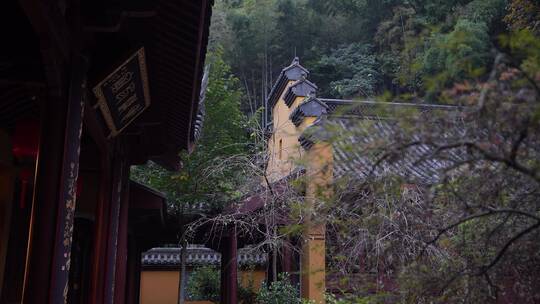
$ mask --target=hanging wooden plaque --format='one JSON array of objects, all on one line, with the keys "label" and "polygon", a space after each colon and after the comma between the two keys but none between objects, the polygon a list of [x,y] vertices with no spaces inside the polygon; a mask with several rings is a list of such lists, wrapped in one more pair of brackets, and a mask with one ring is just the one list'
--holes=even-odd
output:
[{"label": "hanging wooden plaque", "polygon": [[140,49],[131,56],[121,65],[93,88],[93,91],[97,99],[97,105],[100,109],[107,125],[110,131],[109,138],[117,136],[125,128],[150,105],[150,97],[144,47]]}]

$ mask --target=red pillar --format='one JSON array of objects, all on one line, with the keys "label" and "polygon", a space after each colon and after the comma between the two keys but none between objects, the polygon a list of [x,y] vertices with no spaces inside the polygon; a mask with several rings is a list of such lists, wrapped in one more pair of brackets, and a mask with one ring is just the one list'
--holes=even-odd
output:
[{"label": "red pillar", "polygon": [[96,216],[94,228],[94,241],[92,257],[92,262],[89,303],[102,303],[105,280],[106,254],[107,242],[107,237],[109,221],[107,220],[109,217],[111,206],[110,200],[111,178],[111,162],[108,153],[102,155],[100,180],[101,179],[99,200],[97,204]]},{"label": "red pillar", "polygon": [[29,250],[27,254],[24,295],[23,293],[23,303],[41,303],[48,298],[51,274],[51,262],[53,258],[54,243],[50,241],[54,239],[56,223],[56,216],[58,201],[58,190],[60,186],[60,179],[64,139],[65,121],[67,110],[66,102],[50,102],[49,107],[44,107],[41,116],[40,144],[36,172],[36,182],[32,206],[29,239]]},{"label": "red pillar", "polygon": [[79,171],[79,162],[81,138],[83,123],[84,104],[86,87],[85,77],[87,64],[85,59],[80,58],[79,63],[75,65],[75,69],[72,75],[71,81],[68,112],[66,130],[64,144],[64,154],[60,184],[60,199],[57,214],[57,218],[55,238],[55,245],[52,264],[52,273],[50,299],[50,303],[66,303],[67,299],[68,285],[71,255],[71,250],[76,203],[76,194],[77,182]]},{"label": "red pillar", "polygon": [[281,271],[290,274],[293,272],[293,266],[292,268],[293,258],[293,254],[291,246],[293,246],[288,242],[286,242],[282,247],[282,256],[281,267]]},{"label": "red pillar", "polygon": [[237,258],[237,244],[236,227],[234,226],[228,230],[228,234],[223,240],[221,256],[221,304],[237,304],[238,300],[237,296],[238,290],[238,282],[237,267],[238,263]]},{"label": "red pillar", "polygon": [[23,303],[60,303],[65,302],[67,296],[70,260],[74,215],[76,203],[76,182],[79,170],[80,137],[82,130],[82,120],[84,105],[83,99],[84,93],[85,62],[81,59],[74,66],[75,70],[71,78],[69,97],[68,102],[62,102],[61,96],[57,102],[47,102],[42,109],[42,117],[40,146],[38,155],[36,184],[32,206],[31,225],[29,236],[29,251],[27,257],[27,272],[25,276],[25,286],[23,298]]},{"label": "red pillar", "polygon": [[[115,149],[112,162],[106,156],[103,161],[103,172],[101,190],[101,196],[98,206],[96,217],[94,253],[94,259],[92,267],[90,303],[113,303],[115,298],[115,288],[117,268],[118,239],[120,228],[121,203],[128,179],[128,171],[119,149]],[[120,147],[118,138],[116,148]]]}]

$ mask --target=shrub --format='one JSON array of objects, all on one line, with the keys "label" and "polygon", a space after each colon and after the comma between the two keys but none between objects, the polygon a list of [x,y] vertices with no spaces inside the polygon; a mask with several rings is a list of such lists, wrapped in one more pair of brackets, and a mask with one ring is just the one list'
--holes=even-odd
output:
[{"label": "shrub", "polygon": [[219,302],[220,298],[220,272],[216,267],[208,266],[203,267],[197,268],[190,274],[187,284],[186,288],[188,299],[193,300],[208,300],[214,302]]},{"label": "shrub", "polygon": [[[218,303],[220,300],[220,271],[217,267],[209,266],[203,266],[195,269],[189,277],[187,284],[187,296],[189,300],[197,301],[206,300]],[[247,286],[242,286],[239,281],[238,288],[238,296],[240,303],[249,304],[254,303],[257,295],[253,290],[253,280],[250,280]]]},{"label": "shrub", "polygon": [[278,281],[273,282],[269,285],[265,283],[257,295],[257,304],[298,304],[302,303],[299,294],[298,288],[292,285],[289,278],[288,274],[284,273],[279,275]]}]

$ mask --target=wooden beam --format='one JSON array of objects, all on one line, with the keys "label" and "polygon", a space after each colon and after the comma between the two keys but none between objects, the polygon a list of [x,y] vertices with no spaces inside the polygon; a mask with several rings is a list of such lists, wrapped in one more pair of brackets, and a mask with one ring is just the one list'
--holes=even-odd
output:
[{"label": "wooden beam", "polygon": [[71,46],[68,35],[68,26],[65,21],[66,19],[61,13],[55,2],[34,0],[19,0],[19,3],[27,16],[38,37],[42,56],[43,67],[46,79],[48,95],[53,99],[66,98],[68,85],[66,71],[69,71],[68,66],[71,61],[72,44]]},{"label": "wooden beam", "polygon": [[42,42],[47,41],[49,45],[57,49],[58,49],[60,57],[62,58],[64,62],[68,62],[70,58],[70,47],[68,35],[68,26],[65,21],[65,19],[59,8],[55,3],[59,3],[55,1],[19,0],[20,4],[27,16],[32,26]]},{"label": "wooden beam", "polygon": [[191,142],[192,127],[195,113],[194,113],[193,109],[198,108],[198,102],[200,91],[200,79],[202,79],[202,75],[201,73],[203,69],[201,65],[200,69],[199,67],[204,60],[203,56],[204,56],[202,49],[204,48],[203,43],[206,38],[204,33],[206,32],[205,27],[207,20],[206,18],[210,18],[208,15],[208,11],[210,6],[208,2],[210,0],[201,0],[201,9],[199,17],[199,24],[198,41],[197,46],[198,46],[196,58],[195,63],[195,73],[193,81],[193,89],[191,99],[191,107],[189,125],[188,135],[186,145],[188,152],[191,152],[194,148],[194,143]]},{"label": "wooden beam", "polygon": [[85,107],[84,124],[85,130],[96,144],[102,155],[110,153],[110,149],[108,149],[109,143],[105,136],[105,131],[104,133],[103,125],[98,121],[97,116],[95,109],[91,106],[89,102],[85,103]]}]

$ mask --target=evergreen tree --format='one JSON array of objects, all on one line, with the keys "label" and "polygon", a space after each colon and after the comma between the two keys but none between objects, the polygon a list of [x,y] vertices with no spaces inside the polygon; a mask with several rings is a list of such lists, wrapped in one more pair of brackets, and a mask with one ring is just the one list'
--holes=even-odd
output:
[{"label": "evergreen tree", "polygon": [[236,193],[236,185],[243,177],[232,167],[223,168],[218,172],[209,172],[209,168],[221,159],[234,155],[246,152],[248,145],[248,132],[246,128],[246,118],[240,110],[241,91],[239,81],[231,72],[230,67],[222,60],[222,53],[218,48],[215,52],[208,55],[207,62],[210,66],[210,72],[205,104],[206,113],[201,137],[192,154],[182,153],[183,169],[179,172],[168,172],[151,162],[145,166],[140,166],[132,168],[132,177],[165,193],[170,203],[170,208],[179,212],[184,208],[188,208],[202,203],[220,210]]}]

